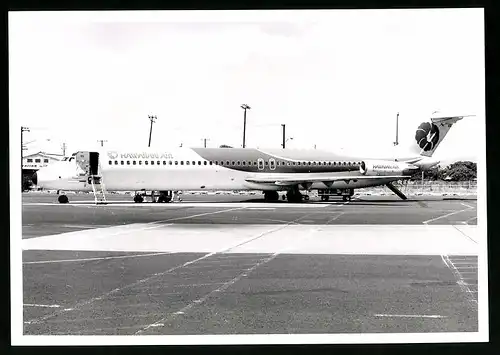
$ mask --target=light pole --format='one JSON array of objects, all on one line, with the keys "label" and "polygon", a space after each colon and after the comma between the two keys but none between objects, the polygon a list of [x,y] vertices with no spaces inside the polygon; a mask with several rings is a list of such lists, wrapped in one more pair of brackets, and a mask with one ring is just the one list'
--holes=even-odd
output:
[{"label": "light pole", "polygon": [[25,148],[24,149],[23,140],[23,134],[24,132],[28,132],[30,131],[28,127],[23,127],[22,125],[21,130],[21,179],[22,191],[24,191],[24,187],[23,170],[23,152]]},{"label": "light pole", "polygon": [[399,112],[397,113],[396,126],[396,139],[394,143],[393,141],[394,146],[397,146],[399,144],[398,141],[398,126]]},{"label": "light pole", "polygon": [[281,124],[282,128],[282,148],[285,149],[285,145],[286,141],[285,136],[285,130],[286,126],[285,124]]},{"label": "light pole", "polygon": [[101,143],[101,147],[103,147],[103,143],[108,141],[106,140],[98,140],[96,141]]},{"label": "light pole", "polygon": [[207,140],[210,140],[208,138],[204,138],[202,139],[204,142],[204,148],[208,147],[206,146],[207,142]]},{"label": "light pole", "polygon": [[246,113],[247,109],[251,109],[251,107],[250,106],[246,104],[243,104],[240,106],[243,110],[244,108],[244,117],[243,134],[243,148],[245,148],[246,129]]},{"label": "light pole", "polygon": [[157,117],[152,115],[148,115],[148,117],[151,123],[150,127],[149,140],[148,147],[150,147],[151,140],[152,130],[153,123],[155,123],[157,118]]}]

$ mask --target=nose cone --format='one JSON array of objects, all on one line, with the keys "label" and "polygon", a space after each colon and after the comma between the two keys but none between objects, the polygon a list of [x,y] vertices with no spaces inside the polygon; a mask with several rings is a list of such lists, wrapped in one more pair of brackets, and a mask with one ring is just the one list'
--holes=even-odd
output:
[{"label": "nose cone", "polygon": [[32,175],[31,180],[32,184],[36,186],[38,183],[38,179],[37,172],[36,172]]}]

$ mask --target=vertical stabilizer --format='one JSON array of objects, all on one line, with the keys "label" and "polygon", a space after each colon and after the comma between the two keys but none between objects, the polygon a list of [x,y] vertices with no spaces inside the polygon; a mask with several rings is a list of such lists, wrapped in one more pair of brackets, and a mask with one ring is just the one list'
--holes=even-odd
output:
[{"label": "vertical stabilizer", "polygon": [[449,117],[436,117],[427,122],[424,122],[419,125],[415,133],[413,146],[412,147],[412,152],[417,153],[422,156],[431,157],[439,145],[443,140],[453,125],[458,121],[467,116],[451,116]]}]

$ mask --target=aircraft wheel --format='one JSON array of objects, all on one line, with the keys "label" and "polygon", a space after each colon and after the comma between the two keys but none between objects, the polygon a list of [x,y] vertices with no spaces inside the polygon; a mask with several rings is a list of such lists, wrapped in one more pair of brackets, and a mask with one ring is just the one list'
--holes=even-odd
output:
[{"label": "aircraft wheel", "polygon": [[278,201],[279,199],[279,195],[277,191],[265,191],[264,193],[264,197],[265,201]]},{"label": "aircraft wheel", "polygon": [[134,202],[137,203],[142,203],[144,200],[143,196],[139,195],[135,195],[134,198]]},{"label": "aircraft wheel", "polygon": [[59,203],[68,203],[69,201],[68,197],[65,195],[59,195],[58,200]]}]

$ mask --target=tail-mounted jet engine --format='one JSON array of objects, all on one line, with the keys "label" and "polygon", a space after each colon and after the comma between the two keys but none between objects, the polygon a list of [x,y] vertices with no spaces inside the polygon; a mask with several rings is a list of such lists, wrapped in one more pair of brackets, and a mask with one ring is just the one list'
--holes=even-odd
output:
[{"label": "tail-mounted jet engine", "polygon": [[360,173],[367,176],[382,176],[405,175],[410,175],[416,172],[419,168],[419,167],[409,164],[401,162],[371,160],[361,162],[360,169]]}]

